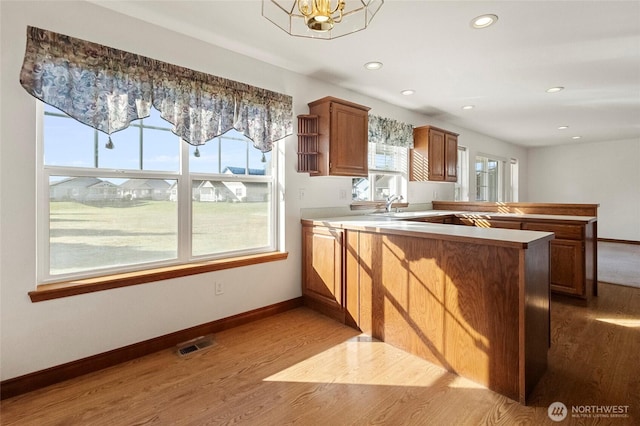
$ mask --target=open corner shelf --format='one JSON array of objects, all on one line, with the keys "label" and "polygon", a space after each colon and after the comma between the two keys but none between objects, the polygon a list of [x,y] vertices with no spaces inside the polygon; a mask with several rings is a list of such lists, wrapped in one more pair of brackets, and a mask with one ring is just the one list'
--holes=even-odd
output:
[{"label": "open corner shelf", "polygon": [[298,115],[298,149],[297,153],[298,157],[298,166],[297,171],[308,173],[312,175],[320,174],[318,157],[320,153],[318,144],[319,132],[319,115]]}]

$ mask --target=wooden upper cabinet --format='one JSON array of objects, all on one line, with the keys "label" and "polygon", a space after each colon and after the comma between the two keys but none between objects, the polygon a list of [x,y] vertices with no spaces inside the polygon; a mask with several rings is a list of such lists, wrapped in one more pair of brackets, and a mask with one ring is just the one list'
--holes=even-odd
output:
[{"label": "wooden upper cabinet", "polygon": [[331,97],[325,97],[308,104],[311,115],[318,115],[318,169],[315,176],[325,176],[330,175],[339,176],[368,177],[368,163],[367,159],[368,147],[368,107]]},{"label": "wooden upper cabinet", "polygon": [[445,133],[445,181],[452,182],[457,182],[458,145],[458,135],[451,133]]},{"label": "wooden upper cabinet", "polygon": [[457,182],[457,149],[458,145],[457,140],[458,134],[430,126],[414,127],[414,147],[410,152],[410,181],[438,181]]}]

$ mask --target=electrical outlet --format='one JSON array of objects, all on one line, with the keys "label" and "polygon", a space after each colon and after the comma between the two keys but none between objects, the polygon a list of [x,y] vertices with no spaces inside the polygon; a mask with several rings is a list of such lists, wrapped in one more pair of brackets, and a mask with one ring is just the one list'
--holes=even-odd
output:
[{"label": "electrical outlet", "polygon": [[216,295],[220,295],[224,293],[224,287],[223,283],[220,282],[216,282],[215,285],[215,293]]},{"label": "electrical outlet", "polygon": [[346,200],[347,198],[347,190],[345,189],[340,189],[339,194],[339,199],[342,200]]},{"label": "electrical outlet", "polygon": [[305,190],[304,188],[300,188],[299,191],[299,200],[304,200],[305,196]]}]

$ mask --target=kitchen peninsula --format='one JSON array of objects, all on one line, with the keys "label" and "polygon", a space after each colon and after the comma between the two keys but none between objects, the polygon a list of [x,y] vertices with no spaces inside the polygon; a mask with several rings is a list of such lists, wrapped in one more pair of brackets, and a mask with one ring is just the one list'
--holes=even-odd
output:
[{"label": "kitchen peninsula", "polygon": [[[303,219],[303,295],[307,305],[372,336],[421,357],[522,403],[545,371],[550,340],[549,299],[549,243],[555,236],[550,232],[498,229],[409,221],[382,215],[366,215],[324,219]],[[447,212],[434,212],[433,216],[444,216]]]}]

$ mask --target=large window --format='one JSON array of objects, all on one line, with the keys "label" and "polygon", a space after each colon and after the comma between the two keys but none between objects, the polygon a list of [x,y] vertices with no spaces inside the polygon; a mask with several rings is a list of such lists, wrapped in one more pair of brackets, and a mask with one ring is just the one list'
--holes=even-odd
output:
[{"label": "large window", "polygon": [[354,178],[352,189],[352,201],[383,201],[391,195],[402,195],[405,201],[407,197],[407,168],[408,148],[369,142],[368,147],[368,160],[369,176],[366,178]]},{"label": "large window", "polygon": [[454,201],[469,201],[469,161],[467,148],[462,146],[458,146],[457,155],[457,180],[454,185]]},{"label": "large window", "polygon": [[504,161],[486,156],[476,156],[475,166],[476,178],[476,201],[490,201],[497,202],[504,201]]},{"label": "large window", "polygon": [[515,202],[519,202],[519,164],[517,159],[512,158],[510,161],[510,200],[508,201]]},{"label": "large window", "polygon": [[196,260],[222,258],[245,254],[273,251],[276,247],[274,166],[270,152],[263,154],[244,135],[231,131],[197,148],[187,144],[170,132],[171,124],[161,119],[154,109],[150,117],[133,122],[127,129],[113,134],[111,138],[70,118],[56,109],[43,104],[44,114],[40,141],[41,175],[39,193],[39,283],[192,262]]}]

